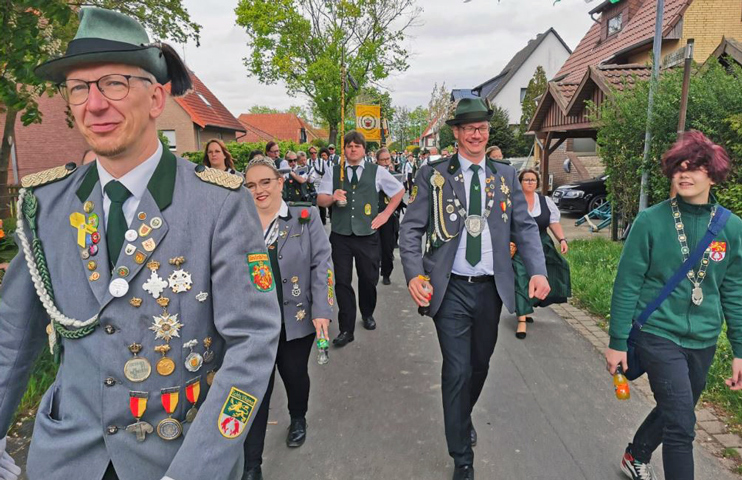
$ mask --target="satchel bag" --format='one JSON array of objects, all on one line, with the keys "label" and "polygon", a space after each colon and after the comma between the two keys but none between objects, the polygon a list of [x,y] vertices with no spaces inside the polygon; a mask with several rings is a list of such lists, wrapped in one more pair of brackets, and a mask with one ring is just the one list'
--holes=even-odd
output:
[{"label": "satchel bag", "polygon": [[627,343],[627,361],[629,368],[624,374],[628,380],[634,380],[643,375],[645,371],[640,362],[636,346],[640,331],[648,319],[680,283],[691,269],[697,264],[712,241],[723,229],[731,214],[725,207],[718,207],[713,219],[710,223],[707,232],[687,259],[669,280],[655,299],[648,304],[633,324]]}]

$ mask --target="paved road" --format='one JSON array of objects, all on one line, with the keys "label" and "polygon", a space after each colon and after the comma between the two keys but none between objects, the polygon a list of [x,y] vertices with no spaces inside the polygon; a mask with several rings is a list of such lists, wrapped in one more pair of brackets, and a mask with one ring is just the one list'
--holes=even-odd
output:
[{"label": "paved road", "polygon": [[[396,268],[391,286],[379,286],[380,298],[376,316],[379,328],[367,333],[359,323],[355,342],[342,349],[331,349],[330,364],[319,367],[313,357],[310,369],[313,383],[310,404],[308,442],[298,450],[288,450],[284,443],[288,419],[285,392],[278,381],[269,418],[278,424],[269,426],[263,472],[267,480],[311,479],[356,480],[406,479],[438,480],[451,479],[452,461],[448,458],[441,419],[440,376],[441,357],[432,320],[419,316],[408,300],[400,269]],[[628,440],[651,405],[636,391],[629,402],[618,402],[613,395],[611,378],[606,374],[598,351],[551,310],[540,310],[525,342],[514,338],[515,318],[505,313],[500,328],[500,339],[493,358],[490,376],[473,416],[480,440],[474,452],[477,479],[593,479],[607,480],[624,478],[616,465]],[[696,447],[697,479],[731,480],[738,478],[724,469],[711,455]],[[661,454],[657,454],[654,463],[661,473]]]},{"label": "paved road", "polygon": [[[269,420],[278,424],[269,425],[263,471],[266,480],[397,480],[450,480],[453,463],[447,453],[443,430],[440,384],[441,357],[432,320],[420,317],[410,303],[398,264],[390,286],[379,285],[378,330],[367,333],[359,323],[355,342],[342,349],[331,349],[330,364],[320,367],[312,356],[310,370],[313,383],[310,402],[308,442],[300,449],[288,450],[284,442],[289,419],[282,382],[277,381]],[[473,416],[480,443],[475,449],[475,470],[479,480],[506,479],[550,480],[561,479],[610,480],[624,478],[616,465],[636,426],[650,409],[650,402],[635,391],[630,402],[619,402],[613,397],[612,384],[596,349],[549,309],[539,310],[525,342],[514,338],[515,318],[507,313],[502,318],[499,342],[492,361],[490,376]],[[702,448],[696,447],[697,480],[738,480]],[[653,462],[661,473],[661,458],[659,452]],[[337,327],[332,325],[333,338]]]}]

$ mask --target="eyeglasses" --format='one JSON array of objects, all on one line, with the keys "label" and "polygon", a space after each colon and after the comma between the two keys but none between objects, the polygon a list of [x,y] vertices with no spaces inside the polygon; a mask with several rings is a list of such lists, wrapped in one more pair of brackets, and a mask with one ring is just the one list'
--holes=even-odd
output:
[{"label": "eyeglasses", "polygon": [[267,179],[262,179],[257,182],[257,184],[252,182],[247,182],[246,187],[251,191],[255,191],[258,185],[262,190],[268,189],[273,181],[277,181],[279,178],[269,178]]},{"label": "eyeglasses", "polygon": [[463,132],[468,135],[475,133],[473,132],[478,132],[482,135],[488,135],[490,126],[474,127],[470,126],[466,126],[464,127],[460,127]]},{"label": "eyeglasses", "polygon": [[70,79],[65,82],[60,83],[57,87],[60,93],[67,103],[74,106],[83,104],[87,101],[91,84],[95,84],[103,96],[110,100],[118,101],[124,99],[128,95],[130,88],[130,79],[134,78],[152,83],[151,79],[144,77],[133,75],[110,74],[93,81],[87,81],[75,79]]}]

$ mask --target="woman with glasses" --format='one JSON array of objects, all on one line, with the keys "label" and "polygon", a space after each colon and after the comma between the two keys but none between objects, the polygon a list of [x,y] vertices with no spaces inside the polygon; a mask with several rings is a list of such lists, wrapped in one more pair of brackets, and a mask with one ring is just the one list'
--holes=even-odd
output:
[{"label": "woman with glasses", "polygon": [[234,168],[234,161],[229,151],[224,143],[220,140],[216,139],[211,139],[206,145],[204,151],[203,163],[205,166],[219,170],[226,171],[233,174],[238,174]]},{"label": "woman with glasses", "polygon": [[[276,363],[287,393],[290,424],[286,442],[288,447],[300,447],[306,439],[308,405],[310,382],[308,371],[308,362],[315,336],[327,339],[330,319],[334,302],[334,276],[329,239],[321,223],[317,210],[308,203],[288,204],[281,199],[284,180],[271,159],[255,159],[248,164],[246,171],[246,185],[253,197],[262,225],[265,241],[277,287],[277,299],[282,308],[282,327],[277,354]],[[269,405],[274,381],[273,375],[266,393],[245,442],[245,480],[259,480],[263,478],[261,468]]]},{"label": "woman with glasses", "polygon": [[[566,302],[571,295],[571,286],[569,265],[562,255],[568,253],[568,244],[560,223],[560,212],[556,206],[550,198],[537,193],[540,183],[539,175],[535,170],[525,169],[519,175],[519,180],[528,205],[528,212],[538,225],[545,257],[551,293],[543,300],[529,298],[528,289],[529,277],[521,256],[517,251],[517,245],[510,250],[515,250],[513,258],[513,265],[515,276],[515,287],[516,313],[518,317],[518,325],[515,336],[520,339],[525,339],[527,334],[527,323],[533,323],[532,317],[528,316],[533,313],[536,306],[543,307],[553,304]],[[547,230],[551,230],[559,241],[560,251],[557,250],[552,239]]]}]

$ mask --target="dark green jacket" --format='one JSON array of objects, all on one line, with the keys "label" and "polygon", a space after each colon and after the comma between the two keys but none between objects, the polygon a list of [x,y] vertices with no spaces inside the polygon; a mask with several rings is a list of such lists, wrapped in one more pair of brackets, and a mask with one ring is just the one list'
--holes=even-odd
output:
[{"label": "dark green jacket", "polygon": [[[742,220],[734,214],[712,244],[713,250],[702,286],[704,299],[700,307],[692,303],[691,296],[693,284],[685,278],[645,323],[643,331],[668,339],[683,347],[698,349],[716,345],[725,318],[728,326],[728,335],[735,357],[742,358]],[[623,250],[613,291],[610,324],[610,348],[621,351],[627,350],[626,342],[633,322],[648,304],[658,295],[662,288],[683,262],[683,258],[670,204],[667,200],[642,212],[637,216]],[[677,197],[689,248],[691,252],[707,231],[713,204],[691,205]],[[700,261],[693,271],[698,272]]]}]

